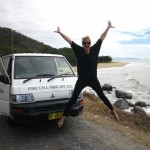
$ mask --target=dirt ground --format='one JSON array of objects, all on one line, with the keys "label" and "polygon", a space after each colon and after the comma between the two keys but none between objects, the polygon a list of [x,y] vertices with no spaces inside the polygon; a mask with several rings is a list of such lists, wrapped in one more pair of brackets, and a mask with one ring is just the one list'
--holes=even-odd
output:
[{"label": "dirt ground", "polygon": [[150,149],[150,118],[139,115],[133,115],[129,113],[123,111],[116,108],[116,110],[120,118],[120,120],[119,122],[115,120],[109,111],[103,103],[96,98],[93,94],[91,96],[89,93],[88,97],[86,96],[84,96],[84,106],[85,104],[84,112],[82,116],[84,118],[88,120],[90,120],[96,123],[96,124],[108,126],[107,127],[114,131],[118,131],[123,135],[134,140],[136,142],[144,145],[149,147]]}]

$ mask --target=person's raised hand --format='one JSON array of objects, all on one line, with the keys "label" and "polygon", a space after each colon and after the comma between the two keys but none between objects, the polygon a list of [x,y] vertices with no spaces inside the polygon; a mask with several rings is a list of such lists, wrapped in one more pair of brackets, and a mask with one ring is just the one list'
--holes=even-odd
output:
[{"label": "person's raised hand", "polygon": [[60,33],[61,29],[60,31],[60,27],[57,26],[57,30],[56,30],[53,32]]},{"label": "person's raised hand", "polygon": [[112,26],[111,21],[108,21],[108,27],[110,28],[114,28],[116,27]]}]

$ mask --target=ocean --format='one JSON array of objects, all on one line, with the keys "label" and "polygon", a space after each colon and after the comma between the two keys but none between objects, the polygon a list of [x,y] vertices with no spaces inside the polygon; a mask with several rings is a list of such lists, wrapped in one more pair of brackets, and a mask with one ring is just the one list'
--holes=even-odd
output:
[{"label": "ocean", "polygon": [[[150,104],[150,59],[144,60],[129,60],[125,59],[127,60],[119,60],[123,62],[128,62],[128,64],[122,67],[105,68],[101,68],[97,70],[97,72],[98,78],[101,84],[101,85],[108,84],[112,85],[114,87],[112,93],[110,94],[109,95],[106,91],[105,93],[111,102],[112,103],[114,103],[117,99],[115,96],[115,89],[124,91],[132,93],[133,98],[128,100],[134,104],[137,101],[145,101],[149,106]],[[144,109],[146,113],[150,114],[150,107],[149,107],[144,108]],[[86,90],[92,90],[91,88],[87,87]],[[130,108],[129,110],[126,111],[130,111]]]},{"label": "ocean", "polygon": [[100,53],[100,55],[105,55],[103,56],[107,55],[111,56],[113,59],[114,60],[131,60],[150,59],[150,52],[148,44],[146,47],[140,47],[140,46],[135,49],[132,47],[128,48],[130,47],[124,47],[124,49],[120,49],[119,47],[119,49],[111,50],[104,50],[103,52],[103,49]]}]

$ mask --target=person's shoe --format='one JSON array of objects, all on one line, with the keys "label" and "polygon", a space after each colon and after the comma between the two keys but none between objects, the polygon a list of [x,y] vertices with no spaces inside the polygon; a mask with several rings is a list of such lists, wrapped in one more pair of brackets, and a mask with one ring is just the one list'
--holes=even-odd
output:
[{"label": "person's shoe", "polygon": [[114,108],[112,111],[111,109],[111,113],[116,120],[119,121],[119,117]]},{"label": "person's shoe", "polygon": [[58,128],[61,128],[63,125],[66,118],[65,116],[62,116],[58,122]]}]

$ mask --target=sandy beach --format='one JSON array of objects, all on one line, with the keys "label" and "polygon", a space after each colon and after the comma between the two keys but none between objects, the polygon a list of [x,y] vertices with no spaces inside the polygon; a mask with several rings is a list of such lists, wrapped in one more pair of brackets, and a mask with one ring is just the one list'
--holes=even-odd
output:
[{"label": "sandy beach", "polygon": [[98,64],[98,68],[106,68],[117,67],[121,67],[129,63],[123,62],[111,62],[109,63],[100,63]]},{"label": "sandy beach", "polygon": [[[99,63],[97,67],[100,68],[106,68],[117,67],[121,67],[129,63],[125,62],[111,62],[109,63]],[[75,65],[73,68],[76,73],[77,69]]]}]

